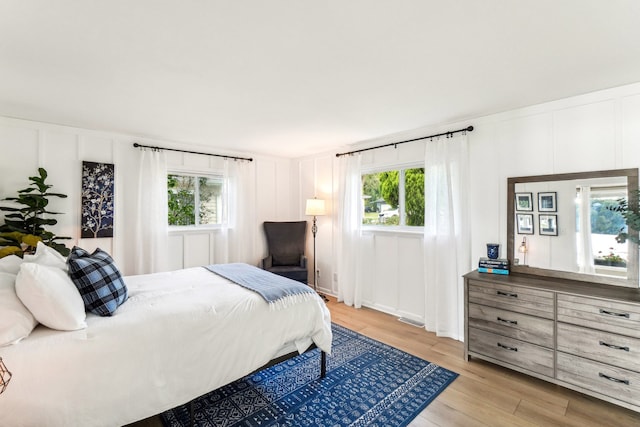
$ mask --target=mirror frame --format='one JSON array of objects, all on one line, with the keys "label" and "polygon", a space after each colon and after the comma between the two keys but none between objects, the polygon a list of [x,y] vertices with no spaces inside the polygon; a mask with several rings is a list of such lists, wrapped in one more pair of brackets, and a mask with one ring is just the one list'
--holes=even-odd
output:
[{"label": "mirror frame", "polygon": [[[637,288],[639,287],[638,274],[638,246],[630,241],[629,248],[629,260],[627,264],[627,279],[583,273],[547,269],[514,264],[515,234],[514,228],[515,222],[515,185],[522,183],[574,180],[610,177],[627,177],[628,205],[638,206],[636,191],[638,187],[638,168],[586,172],[528,176],[508,178],[507,183],[507,257],[511,266],[511,271],[519,273],[604,284]],[[628,230],[632,236],[638,237],[638,231]]]}]

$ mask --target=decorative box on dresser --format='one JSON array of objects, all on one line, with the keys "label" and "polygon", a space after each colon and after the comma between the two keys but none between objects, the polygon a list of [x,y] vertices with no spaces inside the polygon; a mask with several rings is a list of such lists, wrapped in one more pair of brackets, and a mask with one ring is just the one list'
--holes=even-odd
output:
[{"label": "decorative box on dresser", "polygon": [[465,359],[477,358],[489,361],[640,412],[640,289],[513,273],[509,275],[494,275],[474,271],[465,275]]}]

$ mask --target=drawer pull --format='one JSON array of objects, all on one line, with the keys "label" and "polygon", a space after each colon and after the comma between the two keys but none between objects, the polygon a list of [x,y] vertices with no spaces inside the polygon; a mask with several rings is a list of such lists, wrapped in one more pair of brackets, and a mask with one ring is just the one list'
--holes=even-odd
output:
[{"label": "drawer pull", "polygon": [[602,346],[604,346],[613,349],[619,350],[623,350],[628,352],[630,351],[629,347],[623,346],[618,346],[613,344],[609,344],[603,341],[601,341],[598,343]]},{"label": "drawer pull", "polygon": [[518,322],[514,320],[510,320],[504,319],[500,317],[497,317],[497,321],[498,321],[509,324],[513,325],[517,325],[518,323]]},{"label": "drawer pull", "polygon": [[518,350],[518,349],[514,347],[510,347],[502,344],[498,342],[497,345],[498,347],[511,351],[517,352]]},{"label": "drawer pull", "polygon": [[629,385],[629,380],[624,380],[611,377],[602,373],[599,373],[599,377],[618,383],[622,383],[626,385]]},{"label": "drawer pull", "polygon": [[499,291],[496,291],[496,294],[500,296],[504,296],[508,297],[517,298],[519,294],[507,292],[501,291],[497,290]]},{"label": "drawer pull", "polygon": [[600,309],[599,311],[601,315],[602,314],[619,317],[630,318],[630,317],[629,313],[618,313],[602,309]]}]

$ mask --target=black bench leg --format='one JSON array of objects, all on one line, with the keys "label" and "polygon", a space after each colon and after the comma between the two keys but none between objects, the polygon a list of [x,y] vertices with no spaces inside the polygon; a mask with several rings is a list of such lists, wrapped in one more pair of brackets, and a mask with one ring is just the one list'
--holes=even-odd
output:
[{"label": "black bench leg", "polygon": [[321,378],[325,378],[326,376],[326,354],[323,350],[321,353],[321,372],[320,376]]}]

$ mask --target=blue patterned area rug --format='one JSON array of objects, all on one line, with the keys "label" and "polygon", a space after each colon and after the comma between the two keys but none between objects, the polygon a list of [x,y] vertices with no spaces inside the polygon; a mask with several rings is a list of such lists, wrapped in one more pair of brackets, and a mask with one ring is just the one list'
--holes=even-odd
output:
[{"label": "blue patterned area rug", "polygon": [[[194,425],[198,427],[227,426],[406,426],[459,375],[453,372],[340,326],[333,323],[333,338],[332,355],[327,357],[327,376],[323,379],[319,379],[319,350],[314,350],[241,379],[201,397],[194,402]],[[189,427],[189,404],[167,411],[161,415],[166,427]]]}]

